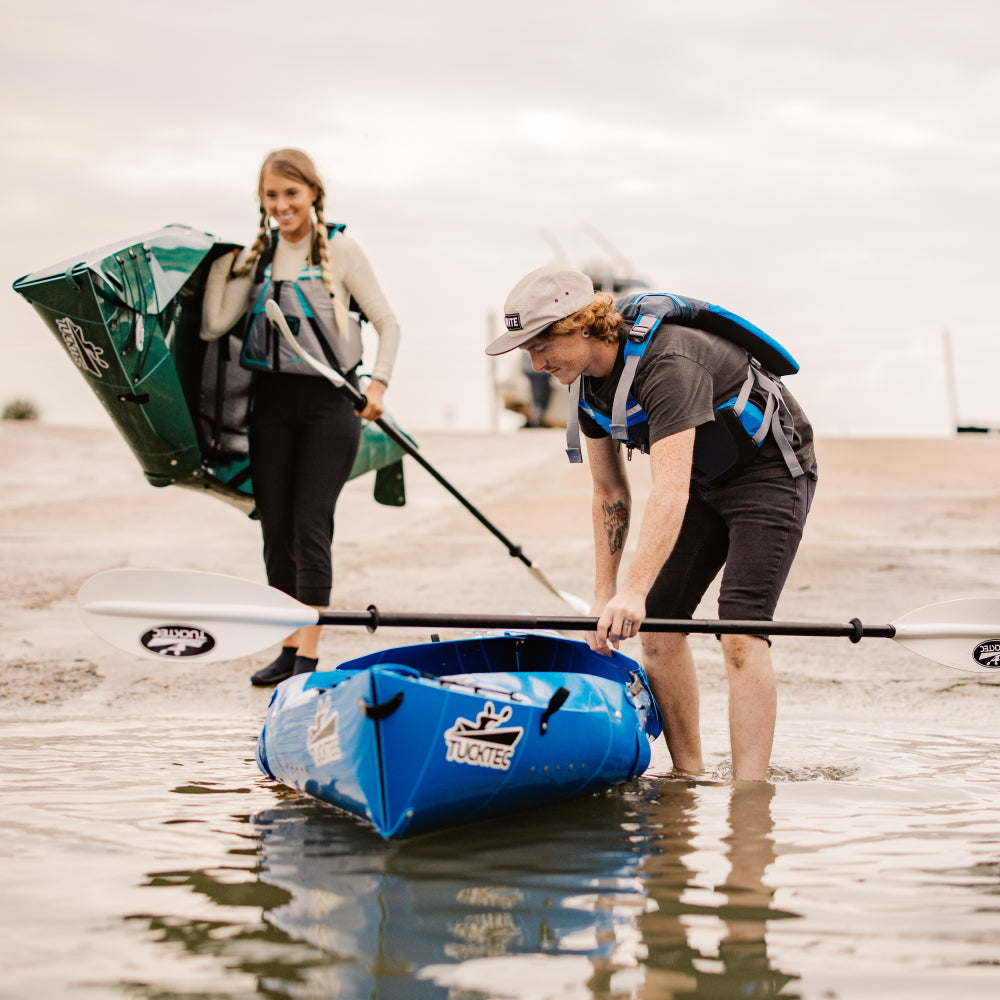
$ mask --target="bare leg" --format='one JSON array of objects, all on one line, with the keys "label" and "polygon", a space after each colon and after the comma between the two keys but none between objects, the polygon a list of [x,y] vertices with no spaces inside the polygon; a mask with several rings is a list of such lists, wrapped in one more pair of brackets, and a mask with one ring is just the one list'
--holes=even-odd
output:
[{"label": "bare leg", "polygon": [[760,636],[722,636],[722,649],[726,665],[729,688],[729,722],[734,780],[765,781],[773,743],[777,702],[776,687],[769,644]]},{"label": "bare leg", "polygon": [[664,735],[674,768],[691,773],[701,773],[703,766],[699,719],[699,695],[695,664],[685,635],[665,633],[641,633],[644,665],[653,693],[664,719]]},{"label": "bare leg", "polygon": [[[317,625],[313,626],[303,626],[285,640],[282,645],[297,647],[299,657],[318,658],[318,647],[322,626]],[[318,607],[317,610],[325,610]]]}]

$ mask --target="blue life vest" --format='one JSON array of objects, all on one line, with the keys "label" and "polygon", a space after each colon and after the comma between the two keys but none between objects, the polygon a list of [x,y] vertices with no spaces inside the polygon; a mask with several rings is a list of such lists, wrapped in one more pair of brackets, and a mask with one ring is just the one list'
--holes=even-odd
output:
[{"label": "blue life vest", "polygon": [[[571,462],[582,462],[578,414],[581,409],[616,440],[646,452],[649,448],[648,420],[641,406],[630,394],[637,366],[661,322],[688,326],[720,336],[746,350],[748,358],[747,376],[738,394],[715,408],[716,419],[696,428],[693,478],[706,485],[721,482],[730,473],[754,460],[768,433],[777,444],[793,478],[804,473],[790,444],[792,429],[791,416],[781,396],[780,376],[799,371],[799,364],[785,348],[758,327],[734,313],[713,304],[668,293],[646,293],[618,300],[614,305],[627,323],[623,353],[625,363],[615,391],[611,415],[603,413],[582,397],[582,376],[571,385],[566,454]],[[763,410],[751,397],[752,392],[763,404]]]},{"label": "blue life vest", "polygon": [[[316,372],[291,349],[266,317],[265,307],[269,298],[277,301],[296,339],[308,354],[325,360],[328,365],[343,374],[350,372],[361,361],[363,350],[360,323],[353,314],[349,314],[350,329],[339,336],[331,294],[324,284],[319,266],[312,263],[303,268],[293,281],[272,281],[271,265],[275,243],[273,239],[270,247],[259,260],[250,297],[246,333],[240,359],[241,365],[251,370],[265,370],[314,376]],[[330,239],[347,227],[342,224],[327,225]]]}]

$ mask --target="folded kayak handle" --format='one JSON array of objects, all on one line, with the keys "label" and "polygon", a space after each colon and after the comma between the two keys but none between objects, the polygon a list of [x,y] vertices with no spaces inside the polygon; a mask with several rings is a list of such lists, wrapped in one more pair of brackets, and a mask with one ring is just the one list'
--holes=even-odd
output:
[{"label": "folded kayak handle", "polygon": [[542,736],[547,732],[549,718],[565,703],[570,693],[568,689],[564,687],[560,687],[552,696],[541,718],[539,730]]},{"label": "folded kayak handle", "polygon": [[363,699],[359,699],[359,707],[366,717],[373,720],[378,721],[386,718],[398,709],[403,700],[403,691],[398,691],[394,696],[384,703],[369,704]]}]

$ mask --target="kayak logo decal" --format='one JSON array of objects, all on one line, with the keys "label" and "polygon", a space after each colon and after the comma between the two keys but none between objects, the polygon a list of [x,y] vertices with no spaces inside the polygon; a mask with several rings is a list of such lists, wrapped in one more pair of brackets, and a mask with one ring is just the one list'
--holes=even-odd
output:
[{"label": "kayak logo decal", "polygon": [[316,765],[321,766],[338,761],[344,756],[339,737],[339,714],[337,710],[330,710],[328,706],[318,705],[315,721],[308,727],[307,742],[307,749]]},{"label": "kayak logo decal", "polygon": [[512,716],[512,708],[506,705],[498,715],[493,703],[488,700],[474,722],[458,716],[453,726],[444,733],[447,749],[446,761],[498,770],[508,770],[513,752],[523,735],[523,728],[519,726],[503,726]]},{"label": "kayak logo decal", "polygon": [[200,627],[181,625],[164,625],[151,628],[141,636],[140,643],[146,649],[161,656],[192,657],[207,653],[215,647],[216,643],[212,635]]},{"label": "kayak logo decal", "polygon": [[82,329],[68,317],[61,317],[55,321],[61,337],[72,360],[81,370],[95,377],[100,378],[103,370],[109,369],[109,363],[103,359],[104,350],[85,338]]},{"label": "kayak logo decal", "polygon": [[1000,669],[1000,639],[995,639],[982,642],[977,645],[973,652],[974,658],[979,665],[988,668]]}]

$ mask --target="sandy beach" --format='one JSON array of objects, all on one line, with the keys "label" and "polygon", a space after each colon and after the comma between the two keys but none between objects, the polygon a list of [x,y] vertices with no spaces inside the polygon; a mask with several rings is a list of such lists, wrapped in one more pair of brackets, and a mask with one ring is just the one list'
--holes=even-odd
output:
[{"label": "sandy beach", "polygon": [[[264,712],[270,691],[251,688],[247,676],[270,657],[270,650],[243,661],[198,665],[140,661],[108,646],[80,624],[75,592],[91,574],[120,566],[200,569],[263,581],[258,525],[220,500],[182,488],[151,488],[115,430],[4,422],[0,428],[0,697],[8,718],[109,717],[147,712]],[[1000,575],[1000,436],[964,435],[940,440],[820,440],[820,483],[810,524],[777,616],[785,620],[887,622],[922,605],[957,598],[997,595]],[[540,585],[523,564],[419,467],[408,461],[405,508],[382,508],[371,497],[372,476],[350,482],[337,509],[334,606],[402,611],[567,614],[567,605]],[[589,599],[591,576],[588,473],[563,461],[561,431],[543,430],[500,434],[418,434],[424,456],[532,559],[557,587]],[[775,659],[781,682],[781,718],[804,712],[843,713],[856,723],[888,711],[911,714],[914,724],[951,714],[995,719],[997,678],[935,665],[885,640],[775,639]],[[374,649],[427,639],[426,635],[399,629],[328,628],[323,634],[322,662],[331,664]],[[699,638],[706,726],[723,726],[725,686],[715,640]],[[633,479],[637,505],[644,501],[649,470],[636,460]],[[709,597],[701,614],[716,616]],[[635,640],[623,650],[639,656]]]},{"label": "sandy beach", "polygon": [[[693,637],[700,673],[706,774],[694,782],[675,778],[661,738],[643,777],[611,792],[410,841],[383,841],[364,825],[262,776],[252,752],[271,693],[248,682],[273,651],[208,665],[140,659],[110,647],[81,624],[74,595],[88,576],[118,566],[210,569],[262,583],[259,530],[244,514],[212,497],[174,487],[152,488],[113,429],[73,429],[0,422],[0,740],[4,917],[0,922],[5,982],[0,997],[267,996],[463,996],[499,999],[776,995],[859,1000],[892,995],[932,999],[958,988],[967,999],[996,996],[998,789],[996,738],[1000,677],[943,667],[885,639],[775,637],[780,707],[769,784],[731,784],[724,673],[715,638]],[[811,523],[778,611],[784,620],[885,623],[927,603],[996,595],[1000,563],[1000,435],[927,441],[820,440],[820,482]],[[335,604],[352,610],[569,614],[569,610],[426,472],[408,461],[406,507],[382,508],[371,499],[371,475],[349,484],[337,513]],[[591,575],[588,472],[565,463],[559,430],[503,434],[418,434],[425,457],[517,544],[558,588],[586,597]],[[325,628],[322,663],[429,638],[403,629]],[[636,503],[643,503],[649,467],[635,461]],[[700,613],[715,617],[711,594]]]}]

